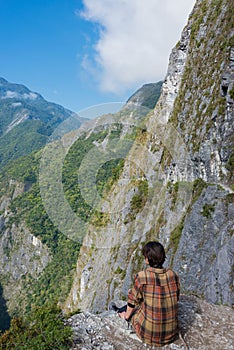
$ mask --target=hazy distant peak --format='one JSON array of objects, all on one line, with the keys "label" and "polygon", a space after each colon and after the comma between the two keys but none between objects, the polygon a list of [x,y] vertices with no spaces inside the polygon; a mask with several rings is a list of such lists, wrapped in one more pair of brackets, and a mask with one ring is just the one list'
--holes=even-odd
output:
[{"label": "hazy distant peak", "polygon": [[34,101],[32,100],[39,99],[37,98],[42,99],[42,97],[40,94],[33,92],[30,90],[25,86],[21,84],[11,83],[6,80],[7,79],[1,78],[0,79],[0,98],[2,99],[6,99],[10,98],[12,99],[17,98],[15,99],[29,100]]},{"label": "hazy distant peak", "polygon": [[8,83],[7,80],[3,79],[5,78],[0,77],[0,85],[4,85]]},{"label": "hazy distant peak", "polygon": [[25,99],[34,100],[39,97],[39,95],[35,93],[32,92],[26,93],[21,94],[16,92],[17,91],[7,90],[4,95],[1,96],[2,99],[7,98],[5,99],[10,98]]},{"label": "hazy distant peak", "polygon": [[155,83],[151,83],[145,84],[134,93],[127,101],[127,107],[128,105],[133,104],[146,107],[150,109],[152,109],[155,107],[156,103],[157,102],[161,92],[162,81]]},{"label": "hazy distant peak", "polygon": [[[0,163],[1,167],[11,160],[27,154],[44,146],[51,135],[58,126],[73,115],[73,112],[55,103],[47,101],[38,93],[32,91],[22,84],[10,83],[5,78],[0,78]],[[79,127],[86,119],[76,117],[76,126]]]}]

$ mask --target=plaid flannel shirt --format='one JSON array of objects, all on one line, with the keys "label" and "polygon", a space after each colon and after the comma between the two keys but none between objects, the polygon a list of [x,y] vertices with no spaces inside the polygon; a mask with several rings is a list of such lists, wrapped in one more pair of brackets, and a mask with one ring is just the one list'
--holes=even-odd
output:
[{"label": "plaid flannel shirt", "polygon": [[135,307],[135,310],[131,320],[137,334],[142,341],[150,345],[162,346],[171,342],[176,338],[178,331],[178,323],[177,319],[178,305],[178,301],[180,289],[180,283],[178,275],[170,269],[158,268],[149,267],[145,270],[138,273],[135,278],[135,282],[133,287],[128,294],[128,304]]}]

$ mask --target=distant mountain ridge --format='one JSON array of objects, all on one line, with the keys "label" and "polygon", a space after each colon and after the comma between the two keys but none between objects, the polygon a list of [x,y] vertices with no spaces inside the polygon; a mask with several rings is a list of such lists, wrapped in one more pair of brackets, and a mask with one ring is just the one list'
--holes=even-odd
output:
[{"label": "distant mountain ridge", "polygon": [[[44,146],[47,142],[48,138],[59,124],[74,114],[75,113],[57,104],[47,101],[38,93],[32,91],[22,84],[9,83],[5,78],[0,78],[0,166],[4,166],[8,161],[30,153]],[[80,126],[86,119],[77,117]]]},{"label": "distant mountain ridge", "polygon": [[126,106],[128,106],[131,104],[139,105],[146,108],[153,109],[155,106],[158,100],[161,93],[162,81],[160,81],[156,83],[151,83],[145,84],[134,93],[127,101]]},{"label": "distant mountain ridge", "polygon": [[3,98],[23,98],[27,99],[27,98],[31,99],[35,99],[38,98],[43,99],[43,97],[39,94],[31,91],[25,86],[21,84],[13,83],[8,82],[6,79],[0,77],[0,97]]}]

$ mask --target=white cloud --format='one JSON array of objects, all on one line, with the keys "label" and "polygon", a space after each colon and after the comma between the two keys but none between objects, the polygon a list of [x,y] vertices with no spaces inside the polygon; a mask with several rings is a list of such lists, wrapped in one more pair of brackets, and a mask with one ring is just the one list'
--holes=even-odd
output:
[{"label": "white cloud", "polygon": [[12,103],[13,108],[14,107],[18,107],[22,105],[22,103],[20,102],[15,102],[17,103]]},{"label": "white cloud", "polygon": [[7,90],[5,94],[4,98],[16,98],[20,95],[18,93],[10,90]]},{"label": "white cloud", "polygon": [[117,0],[83,0],[84,6],[84,10],[81,15],[87,20],[100,25],[100,34],[99,39],[95,46],[95,56],[90,58],[85,56],[83,60],[83,67],[88,70],[93,74],[94,68],[98,78],[101,90],[108,92],[120,93],[130,88],[137,87],[143,83],[148,82],[157,81],[165,77],[169,54],[172,48],[180,38],[180,33],[187,20],[195,0]]},{"label": "white cloud", "polygon": [[35,93],[31,92],[28,94],[24,93],[23,96],[23,98],[33,100],[37,99],[38,95]]},{"label": "white cloud", "polygon": [[4,93],[6,94],[1,98],[5,99],[12,98],[27,99],[34,100],[38,97],[38,94],[32,92],[21,94],[15,91],[8,90]]}]

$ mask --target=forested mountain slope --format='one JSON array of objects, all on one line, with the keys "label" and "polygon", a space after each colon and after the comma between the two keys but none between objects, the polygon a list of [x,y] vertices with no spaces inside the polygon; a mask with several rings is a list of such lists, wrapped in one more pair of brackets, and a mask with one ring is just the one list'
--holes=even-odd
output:
[{"label": "forested mountain slope", "polygon": [[[23,85],[19,84],[11,83],[0,77],[0,167],[4,166],[8,161],[30,153],[42,147],[47,142],[49,137],[57,126],[62,122],[74,114],[75,113],[57,104],[46,101],[40,94],[33,92]],[[76,116],[77,124],[80,125],[87,120]]]}]

